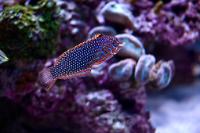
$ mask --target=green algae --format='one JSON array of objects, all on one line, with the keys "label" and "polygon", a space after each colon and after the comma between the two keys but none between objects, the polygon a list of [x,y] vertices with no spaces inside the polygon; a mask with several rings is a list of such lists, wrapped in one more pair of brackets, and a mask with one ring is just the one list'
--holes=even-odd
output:
[{"label": "green algae", "polygon": [[0,14],[0,47],[8,56],[11,60],[22,59],[26,59],[45,58],[54,54],[56,47],[56,43],[60,22],[58,18],[59,10],[54,1],[50,0],[41,0],[35,5],[24,6],[22,5],[16,5],[5,8]]}]

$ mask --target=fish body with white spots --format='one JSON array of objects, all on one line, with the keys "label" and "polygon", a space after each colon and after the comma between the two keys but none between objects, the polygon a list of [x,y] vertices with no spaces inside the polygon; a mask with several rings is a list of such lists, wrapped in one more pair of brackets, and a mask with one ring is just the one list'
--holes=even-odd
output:
[{"label": "fish body with white spots", "polygon": [[93,66],[96,65],[100,64],[105,61],[109,59],[119,51],[122,46],[122,42],[120,41],[115,37],[106,35],[99,34],[94,37],[84,42],[83,42],[76,46],[68,50],[62,54],[56,59],[55,63],[52,67],[46,68],[45,68],[41,71],[39,75],[39,79],[40,83],[41,83],[48,86],[49,89],[54,84],[57,79],[69,79],[69,78],[85,76],[89,75]]}]

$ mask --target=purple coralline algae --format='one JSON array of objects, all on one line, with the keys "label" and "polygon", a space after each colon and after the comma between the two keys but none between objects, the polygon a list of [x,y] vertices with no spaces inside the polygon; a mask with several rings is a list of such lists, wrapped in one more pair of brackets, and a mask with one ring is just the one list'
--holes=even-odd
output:
[{"label": "purple coralline algae", "polygon": [[200,39],[199,26],[200,18],[199,14],[200,6],[198,0],[191,1],[187,0],[180,1],[172,0],[167,3],[163,1],[158,1],[158,2],[147,0],[143,0],[141,1],[132,1],[131,6],[126,4],[123,2],[114,2],[114,1],[107,3],[99,9],[98,19],[100,23],[106,23],[119,24],[126,28],[130,28],[146,42],[166,44],[169,44],[174,46],[179,45],[183,45],[193,43]]},{"label": "purple coralline algae", "polygon": [[[0,49],[6,48],[10,50],[15,59],[0,65],[0,83],[1,87],[0,94],[0,105],[3,109],[0,112],[3,117],[3,127],[0,128],[0,132],[21,132],[28,133],[33,132],[37,133],[41,132],[66,133],[153,133],[156,131],[149,121],[150,117],[150,113],[146,110],[146,89],[160,90],[168,86],[174,75],[174,62],[167,58],[168,61],[155,57],[152,51],[154,44],[162,42],[172,45],[182,45],[186,43],[197,39],[195,27],[198,25],[197,20],[198,15],[194,15],[191,20],[190,16],[185,24],[188,29],[180,30],[185,35],[177,35],[177,32],[172,32],[178,24],[174,27],[169,25],[176,23],[170,22],[169,14],[173,11],[172,6],[174,2],[156,4],[154,2],[145,0],[141,1],[105,0],[92,0],[88,1],[84,0],[77,0],[71,1],[57,0],[54,5],[58,11],[59,20],[60,24],[52,27],[55,21],[49,19],[43,26],[41,36],[35,36],[45,44],[51,42],[53,47],[53,53],[49,52],[45,47],[40,47],[40,43],[32,44],[34,43],[25,43],[12,48],[20,48],[24,46],[23,48],[28,49],[27,54],[31,60],[17,56],[18,51],[11,49],[8,44]],[[115,56],[104,62],[91,68],[91,73],[83,77],[76,77],[65,80],[58,80],[48,91],[42,86],[38,77],[40,72],[45,68],[49,67],[56,63],[56,57],[68,49],[94,36],[99,33],[114,36],[124,43],[123,47]],[[39,11],[35,15],[42,16],[51,15],[46,8],[42,8],[45,2],[50,2],[50,8],[52,0],[40,0],[41,6],[35,6],[36,0],[20,0],[10,4],[0,3],[3,11],[10,9],[16,6],[23,7],[22,9],[29,9],[34,12]],[[38,52],[45,52],[45,58],[34,58],[36,53],[32,50],[32,46],[39,47]],[[51,32],[48,25],[53,29],[59,26],[59,32],[54,36],[48,36]],[[172,13],[172,21],[181,23],[181,20],[175,20],[179,14]],[[195,7],[193,12],[197,11],[199,7],[192,0],[189,5]],[[176,39],[172,38],[167,38],[167,34],[171,34],[171,32],[180,38]],[[16,39],[14,35],[9,41],[13,42]],[[16,20],[9,17],[12,21],[13,26]],[[191,13],[187,7],[182,16],[186,11]],[[34,23],[36,27],[32,27],[37,29],[38,23]],[[31,27],[27,26],[29,30],[33,30]],[[37,42],[37,39],[30,42]],[[21,32],[17,32],[21,37]],[[16,11],[15,16],[19,15]]]},{"label": "purple coralline algae", "polygon": [[[172,0],[168,2],[162,1],[157,1],[145,0],[139,1],[135,0],[131,1],[117,0],[109,1],[111,0],[101,1],[92,1],[88,2],[84,1],[75,2],[69,1],[71,2],[61,1],[57,2],[61,7],[63,17],[64,16],[66,23],[62,26],[67,28],[69,34],[72,35],[78,33],[74,31],[79,31],[79,33],[87,33],[90,28],[95,26],[99,24],[104,25],[112,25],[113,27],[117,27],[122,32],[127,30],[132,31],[144,41],[145,45],[151,43],[164,44],[173,46],[189,44],[196,42],[200,37],[199,30],[199,23],[200,19],[199,12],[199,4],[198,0],[188,1],[189,0],[180,1]],[[80,14],[76,13],[82,11],[85,10]],[[78,35],[80,39],[83,36]],[[89,5],[93,5],[92,7]]]},{"label": "purple coralline algae", "polygon": [[[199,52],[195,53],[199,50],[198,43],[200,39],[200,17],[199,13],[200,9],[200,4],[198,0],[183,0],[179,1],[175,0],[166,1],[138,0],[127,0],[129,1],[121,0],[116,0],[114,1],[107,1],[100,4],[96,10],[97,14],[97,21],[102,25],[111,25],[120,33],[129,33],[133,34],[139,38],[143,42],[147,52],[151,52],[155,54],[159,59],[173,59],[175,63],[176,67],[177,74],[175,79],[176,83],[190,82],[197,74],[192,74],[195,65],[183,57],[183,56],[187,56],[195,62],[199,62],[196,57]],[[183,76],[184,71],[189,71],[187,76]],[[170,54],[172,50],[174,52],[171,56]],[[194,56],[190,54],[195,51]],[[180,54],[180,56],[175,56]],[[164,53],[159,52],[163,51]]]}]

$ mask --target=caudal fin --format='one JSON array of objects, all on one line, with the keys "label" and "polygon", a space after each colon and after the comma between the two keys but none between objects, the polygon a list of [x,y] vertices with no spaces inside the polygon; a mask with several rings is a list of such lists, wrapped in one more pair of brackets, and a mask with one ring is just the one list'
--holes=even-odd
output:
[{"label": "caudal fin", "polygon": [[51,73],[49,68],[45,68],[41,71],[40,72],[38,78],[39,83],[44,87],[49,90],[54,84],[56,79],[55,80]]}]

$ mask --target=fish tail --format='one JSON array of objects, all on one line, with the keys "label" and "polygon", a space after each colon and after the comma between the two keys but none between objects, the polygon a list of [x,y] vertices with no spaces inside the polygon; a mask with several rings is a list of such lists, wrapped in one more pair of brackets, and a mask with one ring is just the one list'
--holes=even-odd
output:
[{"label": "fish tail", "polygon": [[49,90],[55,83],[56,80],[51,73],[49,68],[45,68],[41,71],[40,72],[38,78],[39,83],[43,86]]}]

